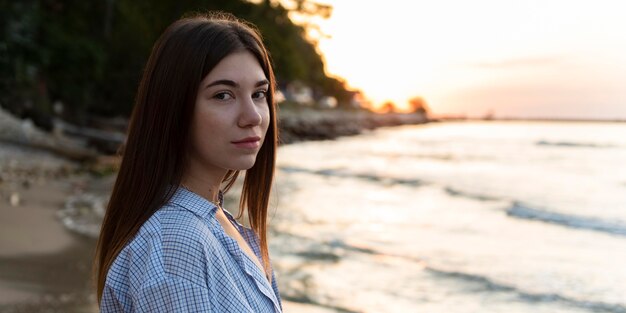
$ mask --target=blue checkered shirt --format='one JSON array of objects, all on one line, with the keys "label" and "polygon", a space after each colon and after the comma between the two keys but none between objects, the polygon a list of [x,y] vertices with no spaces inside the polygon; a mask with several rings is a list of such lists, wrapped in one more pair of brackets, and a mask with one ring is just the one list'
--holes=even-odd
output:
[{"label": "blue checkered shirt", "polygon": [[[273,271],[271,285],[263,273],[247,254],[243,252],[236,241],[226,234],[215,215],[216,209],[215,205],[185,188],[178,188],[172,199],[144,223],[136,235],[119,254],[108,271],[100,306],[101,313],[118,312],[267,312],[277,313],[282,312],[282,305]],[[259,238],[249,229],[238,223],[231,214],[224,212],[246,241],[260,260]]]}]

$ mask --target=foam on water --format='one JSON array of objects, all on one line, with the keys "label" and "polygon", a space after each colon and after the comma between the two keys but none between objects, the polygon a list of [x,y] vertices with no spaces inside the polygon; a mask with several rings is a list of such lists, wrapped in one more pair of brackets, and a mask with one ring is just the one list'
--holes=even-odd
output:
[{"label": "foam on water", "polygon": [[532,220],[536,220],[568,227],[591,230],[601,232],[623,236],[626,236],[626,223],[619,221],[608,221],[590,217],[586,217],[563,214],[529,207],[519,203],[515,203],[506,211],[510,216]]}]

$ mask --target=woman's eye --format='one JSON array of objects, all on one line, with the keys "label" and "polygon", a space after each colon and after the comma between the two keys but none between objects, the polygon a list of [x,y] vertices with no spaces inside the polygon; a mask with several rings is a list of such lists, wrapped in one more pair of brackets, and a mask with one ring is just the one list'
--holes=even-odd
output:
[{"label": "woman's eye", "polygon": [[228,100],[233,98],[232,95],[226,92],[220,92],[213,96],[213,98],[220,100]]},{"label": "woman's eye", "polygon": [[254,99],[261,99],[266,97],[266,95],[267,91],[258,91],[254,93],[253,96]]}]

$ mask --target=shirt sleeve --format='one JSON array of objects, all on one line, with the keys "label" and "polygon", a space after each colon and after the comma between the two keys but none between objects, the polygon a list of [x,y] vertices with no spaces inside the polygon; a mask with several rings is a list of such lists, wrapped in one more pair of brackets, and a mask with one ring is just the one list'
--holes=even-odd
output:
[{"label": "shirt sleeve", "polygon": [[126,303],[117,298],[113,289],[109,285],[105,285],[100,303],[100,313],[108,313],[125,312],[129,311],[125,307]]},{"label": "shirt sleeve", "polygon": [[211,312],[210,307],[210,297],[208,289],[190,281],[176,277],[162,277],[164,278],[153,279],[146,282],[136,294],[133,298],[133,302],[134,312],[140,313],[149,312],[162,313],[179,312],[183,313],[200,312]]}]

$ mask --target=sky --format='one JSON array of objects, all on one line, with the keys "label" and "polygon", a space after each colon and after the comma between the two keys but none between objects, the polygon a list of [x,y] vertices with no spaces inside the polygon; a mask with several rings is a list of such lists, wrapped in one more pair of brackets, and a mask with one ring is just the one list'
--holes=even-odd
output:
[{"label": "sky", "polygon": [[346,79],[350,87],[359,89],[377,105],[390,99],[402,107],[411,96],[424,97],[434,115],[464,115],[470,117],[481,117],[491,113],[496,117],[539,118],[626,119],[626,13],[626,1],[576,1],[546,0],[540,1],[482,0],[466,1],[462,0],[414,1],[391,0],[379,1],[349,0],[325,0],[320,2],[333,5],[333,12],[329,19],[313,19],[325,36],[311,35],[319,40],[318,49],[324,55],[327,73]]}]

